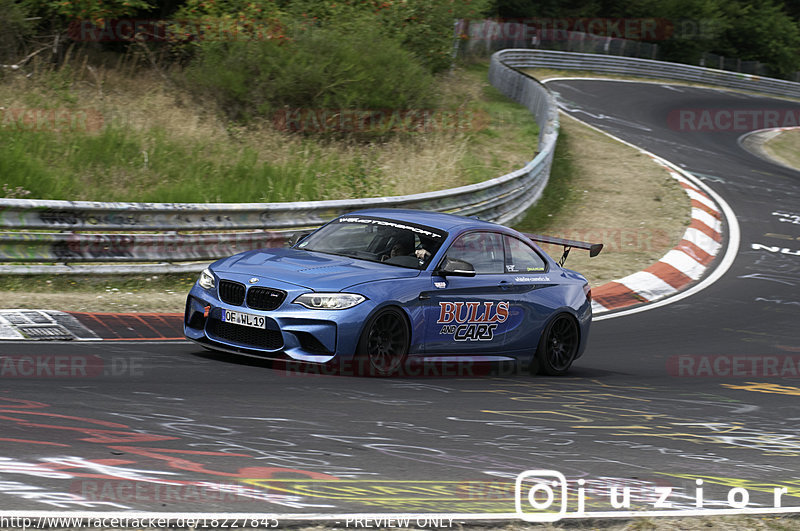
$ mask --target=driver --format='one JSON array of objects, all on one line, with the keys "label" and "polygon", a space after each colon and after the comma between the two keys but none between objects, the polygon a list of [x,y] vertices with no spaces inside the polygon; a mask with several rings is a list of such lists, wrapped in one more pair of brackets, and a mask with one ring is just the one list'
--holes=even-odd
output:
[{"label": "driver", "polygon": [[380,261],[385,261],[396,256],[411,255],[412,248],[406,243],[408,242],[398,241],[392,247],[387,255],[383,255]]},{"label": "driver", "polygon": [[428,249],[433,247],[433,243],[430,239],[420,236],[420,246],[416,250],[414,254],[418,259],[423,261],[427,260],[431,257],[431,253]]}]

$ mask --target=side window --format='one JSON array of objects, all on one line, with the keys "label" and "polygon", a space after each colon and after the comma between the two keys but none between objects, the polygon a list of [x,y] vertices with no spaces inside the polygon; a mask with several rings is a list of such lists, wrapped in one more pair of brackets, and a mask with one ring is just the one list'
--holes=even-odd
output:
[{"label": "side window", "polygon": [[543,258],[537,252],[524,242],[514,237],[505,236],[506,248],[506,257],[505,270],[510,273],[529,272],[541,272],[546,270],[546,264]]},{"label": "side window", "polygon": [[477,274],[499,274],[504,272],[504,254],[502,236],[496,233],[486,232],[475,232],[463,235],[452,244],[447,253],[448,258],[466,261],[473,265]]}]

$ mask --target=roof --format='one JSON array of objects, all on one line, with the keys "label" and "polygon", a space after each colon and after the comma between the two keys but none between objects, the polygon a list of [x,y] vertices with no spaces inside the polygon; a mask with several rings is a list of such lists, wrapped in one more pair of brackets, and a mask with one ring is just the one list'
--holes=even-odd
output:
[{"label": "roof", "polygon": [[496,229],[500,226],[494,223],[473,218],[452,214],[419,210],[405,209],[381,208],[375,208],[373,209],[360,210],[350,213],[360,215],[386,218],[394,220],[425,225],[450,232],[454,229],[471,228],[485,228]]}]

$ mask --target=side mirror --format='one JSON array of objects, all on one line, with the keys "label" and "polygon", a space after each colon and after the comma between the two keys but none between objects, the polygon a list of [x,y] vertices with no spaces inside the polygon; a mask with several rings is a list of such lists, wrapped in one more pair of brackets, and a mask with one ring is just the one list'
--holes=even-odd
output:
[{"label": "side mirror", "polygon": [[476,275],[476,271],[471,263],[461,260],[445,258],[444,262],[438,272],[443,276],[455,276],[472,277]]},{"label": "side mirror", "polygon": [[293,247],[304,239],[312,233],[310,232],[299,232],[293,234],[287,241],[289,247]]}]

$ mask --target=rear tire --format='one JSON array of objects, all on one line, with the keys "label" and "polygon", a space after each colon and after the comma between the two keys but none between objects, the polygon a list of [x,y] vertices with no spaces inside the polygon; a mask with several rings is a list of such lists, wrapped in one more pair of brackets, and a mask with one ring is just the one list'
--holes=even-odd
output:
[{"label": "rear tire", "polygon": [[547,326],[540,339],[531,369],[539,373],[554,376],[561,376],[568,372],[578,352],[580,337],[577,321],[571,315],[564,313],[556,316]]},{"label": "rear tire", "polygon": [[410,344],[410,330],[409,325],[402,311],[396,308],[386,308],[373,315],[367,323],[358,344],[357,357],[365,363],[370,374],[381,376],[389,376],[397,373],[406,361]]}]

